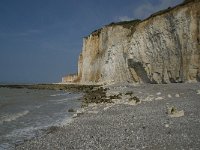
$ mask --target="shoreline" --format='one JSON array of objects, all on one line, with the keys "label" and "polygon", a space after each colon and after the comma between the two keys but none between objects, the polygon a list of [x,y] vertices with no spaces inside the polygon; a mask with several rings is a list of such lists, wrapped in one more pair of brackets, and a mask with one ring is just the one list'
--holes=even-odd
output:
[{"label": "shoreline", "polygon": [[[83,92],[64,91],[44,90],[36,89],[38,90],[28,88],[24,89],[19,88],[9,89],[5,87],[1,89],[1,101],[0,105],[1,109],[0,124],[2,128],[1,129],[2,133],[0,137],[1,138],[0,147],[1,150],[8,149],[14,149],[15,145],[21,144],[28,140],[45,135],[47,133],[51,133],[57,128],[61,127],[70,123],[72,119],[75,109],[76,110],[80,109],[82,103],[80,100],[83,96]],[[73,109],[74,111],[70,112],[69,109]],[[11,97],[8,96],[11,95]]]},{"label": "shoreline", "polygon": [[[43,137],[35,138],[20,145],[16,146],[16,149],[184,149],[182,148],[191,149],[198,149],[200,146],[200,109],[199,111],[200,103],[200,83],[182,83],[180,84],[150,85],[126,86],[107,86],[102,89],[107,88],[106,95],[107,98],[113,98],[111,103],[88,103],[87,107],[81,108],[75,114],[72,122],[45,135]],[[98,99],[94,93],[92,97],[98,100]]]},{"label": "shoreline", "polygon": [[93,89],[95,87],[99,87],[96,85],[88,85],[72,84],[64,84],[56,83],[52,83],[50,84],[4,84],[0,85],[0,89],[1,87],[10,88],[16,88],[21,89],[19,88],[34,89],[44,90],[42,89],[49,90],[59,90],[76,91],[80,91],[85,92],[85,91]]}]

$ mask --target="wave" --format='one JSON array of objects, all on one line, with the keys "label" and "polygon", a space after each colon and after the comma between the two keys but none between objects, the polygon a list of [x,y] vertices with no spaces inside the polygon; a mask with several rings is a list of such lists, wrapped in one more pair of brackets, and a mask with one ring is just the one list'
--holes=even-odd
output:
[{"label": "wave", "polygon": [[39,108],[43,106],[44,105],[37,105],[39,106],[35,106],[35,108],[39,109]]},{"label": "wave", "polygon": [[71,123],[72,121],[73,123],[73,118],[68,117],[64,117],[66,118],[61,121],[56,123],[55,125],[58,126],[64,126]]},{"label": "wave", "polygon": [[78,96],[71,97],[62,99],[59,99],[49,100],[58,104],[64,103],[71,100],[74,100],[82,98],[82,95],[78,95]]},{"label": "wave", "polygon": [[0,117],[0,124],[4,123],[5,122],[10,122],[15,120],[28,114],[29,112],[30,111],[26,110],[25,111],[13,114],[5,114],[5,115]]},{"label": "wave", "polygon": [[71,93],[62,93],[58,94],[54,94],[49,96],[55,97],[56,96],[60,96],[69,95]]},{"label": "wave", "polygon": [[58,120],[55,122],[54,122],[47,124],[49,125],[45,124],[41,126],[33,127],[34,126],[27,127],[20,129],[16,129],[9,133],[3,136],[4,140],[8,140],[10,142],[6,143],[0,143],[0,150],[12,149],[14,150],[14,145],[17,144],[22,144],[25,140],[29,140],[35,137],[39,137],[46,133],[52,127],[62,127],[72,122],[73,121],[72,118],[68,117],[66,117],[66,118]]},{"label": "wave", "polygon": [[13,131],[1,137],[4,139],[4,143],[0,143],[0,150],[5,150],[10,149],[8,150],[13,150],[15,149],[15,145],[21,144],[25,141],[23,140],[29,140],[35,137],[36,137],[42,133],[42,132],[43,131],[39,130],[43,128],[35,127],[25,127],[27,128],[13,130]]}]

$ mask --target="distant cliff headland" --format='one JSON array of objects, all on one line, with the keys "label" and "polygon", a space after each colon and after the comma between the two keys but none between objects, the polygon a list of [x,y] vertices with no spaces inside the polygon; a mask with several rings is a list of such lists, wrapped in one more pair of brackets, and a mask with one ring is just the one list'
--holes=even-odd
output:
[{"label": "distant cliff headland", "polygon": [[62,81],[65,82],[85,84],[108,84],[121,82],[138,83],[167,83],[190,82],[196,82],[200,81],[200,0],[186,0],[185,2],[175,7],[160,11],[152,15],[148,18],[142,21],[140,20],[136,20],[114,23],[109,24],[93,32],[88,36],[83,39],[83,45],[82,52],[79,57],[78,64],[78,71],[77,75],[71,75],[64,77]]}]

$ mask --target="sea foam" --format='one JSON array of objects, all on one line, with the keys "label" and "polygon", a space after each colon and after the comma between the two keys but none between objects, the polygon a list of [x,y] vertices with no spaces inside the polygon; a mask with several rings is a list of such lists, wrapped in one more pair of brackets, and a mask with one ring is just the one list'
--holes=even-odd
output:
[{"label": "sea foam", "polygon": [[17,113],[13,114],[5,114],[2,116],[0,116],[0,124],[1,124],[5,122],[10,122],[15,120],[28,114],[30,112],[27,110]]}]

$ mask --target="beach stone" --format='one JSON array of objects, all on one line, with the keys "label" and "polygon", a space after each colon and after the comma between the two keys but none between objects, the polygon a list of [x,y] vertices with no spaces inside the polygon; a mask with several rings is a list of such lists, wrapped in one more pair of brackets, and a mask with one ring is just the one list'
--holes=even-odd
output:
[{"label": "beach stone", "polygon": [[165,127],[168,128],[169,128],[169,124],[165,124]]},{"label": "beach stone", "polygon": [[155,99],[154,95],[149,95],[142,101],[151,101]]},{"label": "beach stone", "polygon": [[163,100],[165,98],[163,97],[159,97],[155,98],[155,100]]},{"label": "beach stone", "polygon": [[180,117],[184,116],[184,111],[183,110],[179,111],[178,111],[176,107],[173,106],[171,107],[166,108],[168,109],[167,112],[169,116],[174,118],[175,117]]},{"label": "beach stone", "polygon": [[200,95],[200,90],[197,90],[197,94]]},{"label": "beach stone", "polygon": [[172,98],[171,94],[168,94],[168,98]]},{"label": "beach stone", "polygon": [[184,111],[182,109],[181,111],[177,111],[170,115],[170,117],[180,117],[184,116]]},{"label": "beach stone", "polygon": [[159,93],[156,93],[156,95],[161,95],[161,92],[157,92]]}]

